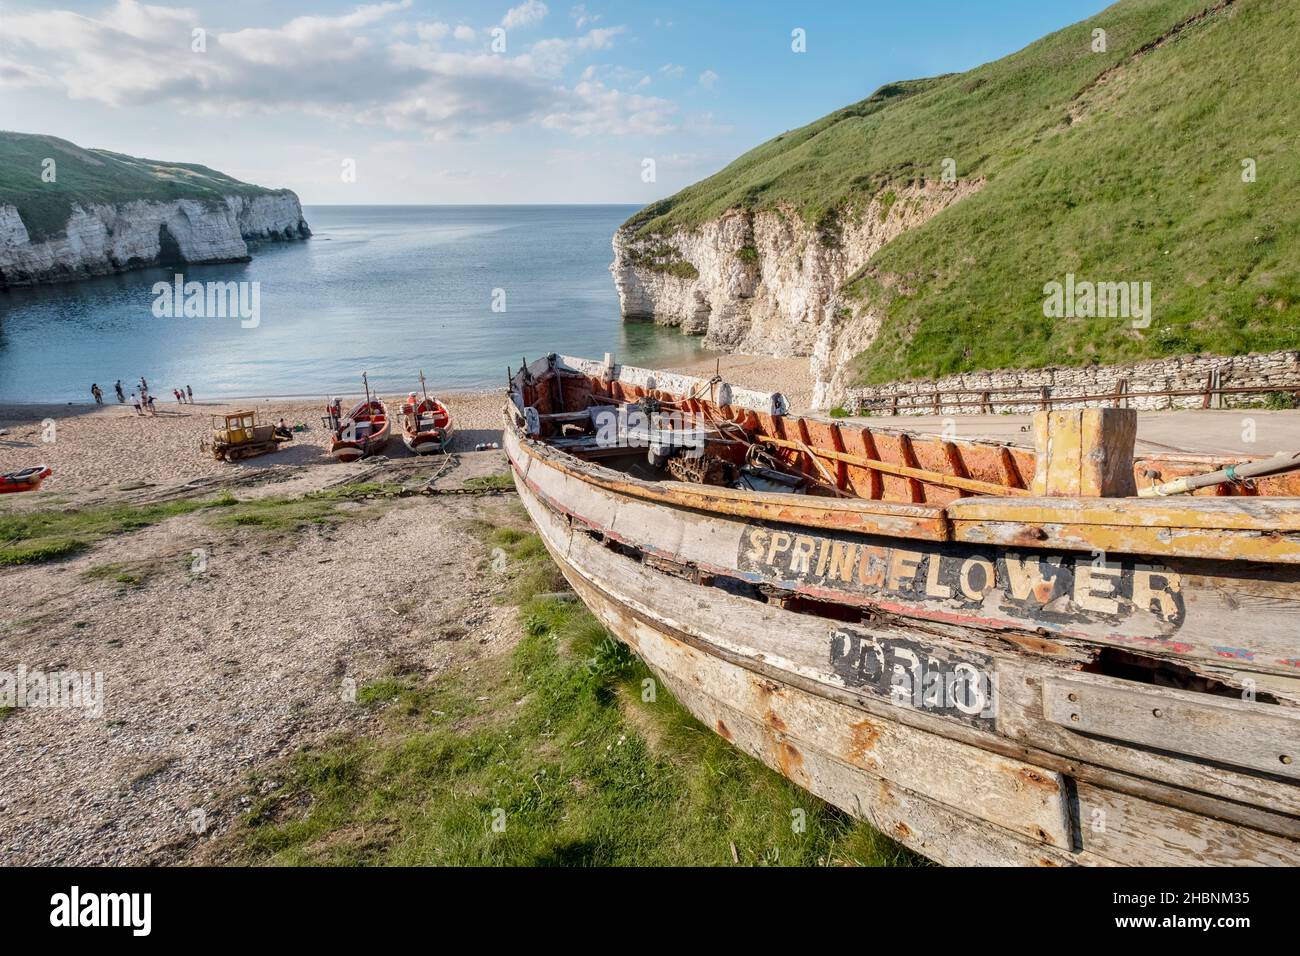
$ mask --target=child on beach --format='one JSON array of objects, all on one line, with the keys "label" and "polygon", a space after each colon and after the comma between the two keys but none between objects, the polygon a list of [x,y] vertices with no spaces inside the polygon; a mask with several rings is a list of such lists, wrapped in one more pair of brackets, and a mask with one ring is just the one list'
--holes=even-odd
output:
[{"label": "child on beach", "polygon": [[125,393],[121,381],[117,380],[115,384],[115,388],[117,399],[120,404],[125,402]]},{"label": "child on beach", "polygon": [[173,393],[174,397],[178,404],[183,403],[183,399],[181,394],[178,389],[173,389]]},{"label": "child on beach", "polygon": [[131,395],[131,398],[135,414],[142,415],[141,401],[137,393],[134,390]]},{"label": "child on beach", "polygon": [[147,407],[150,415],[156,416],[155,401],[155,397],[152,395],[146,395],[146,401]]},{"label": "child on beach", "polygon": [[91,392],[97,404],[103,404],[103,400],[102,391],[96,383],[92,383]]}]

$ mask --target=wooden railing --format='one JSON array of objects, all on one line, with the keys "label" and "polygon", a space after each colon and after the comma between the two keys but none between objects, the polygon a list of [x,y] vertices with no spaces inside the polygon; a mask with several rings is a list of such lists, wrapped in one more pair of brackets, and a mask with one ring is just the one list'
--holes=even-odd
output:
[{"label": "wooden railing", "polygon": [[1119,379],[1113,392],[1089,394],[1054,394],[1051,386],[1026,386],[989,389],[971,389],[951,388],[897,392],[868,399],[855,398],[856,412],[888,413],[892,415],[923,414],[941,415],[943,409],[975,409],[974,413],[996,414],[999,406],[1033,406],[1040,410],[1048,410],[1060,404],[1089,403],[1098,407],[1126,408],[1132,398],[1163,398],[1168,400],[1168,408],[1174,408],[1174,398],[1200,397],[1202,409],[1222,408],[1224,395],[1292,394],[1294,404],[1300,405],[1300,382],[1285,385],[1223,386],[1217,369],[1209,375],[1203,388],[1169,388],[1157,390],[1131,391],[1127,379]]}]

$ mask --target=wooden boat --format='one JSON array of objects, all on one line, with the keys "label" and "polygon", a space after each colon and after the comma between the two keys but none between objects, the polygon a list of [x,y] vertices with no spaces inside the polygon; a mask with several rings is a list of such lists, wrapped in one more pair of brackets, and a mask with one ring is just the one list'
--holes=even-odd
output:
[{"label": "wooden boat", "polygon": [[22,492],[38,490],[45,479],[52,474],[52,470],[47,466],[42,464],[8,473],[0,474],[0,494]]},{"label": "wooden boat", "polygon": [[429,396],[425,390],[423,372],[419,375],[424,398],[418,398],[415,392],[409,393],[402,407],[402,438],[407,449],[416,454],[423,455],[446,450],[450,444],[453,436],[453,426],[449,409],[441,402]]},{"label": "wooden boat", "polygon": [[336,423],[329,453],[339,462],[350,462],[379,453],[385,448],[391,436],[391,425],[385,403],[376,398],[368,398],[355,406]]},{"label": "wooden boat", "polygon": [[551,355],[513,373],[503,437],[520,497],[564,575],[597,617],[640,655],[685,706],[717,733],[815,794],[945,864],[1296,865],[1300,860],[1300,479],[1294,471],[1161,499],[1135,494],[1235,462],[1181,455],[1134,456],[1135,414],[1121,409],[1062,410],[1035,417],[1035,447],[954,439],[789,415],[784,398],[685,376]]}]

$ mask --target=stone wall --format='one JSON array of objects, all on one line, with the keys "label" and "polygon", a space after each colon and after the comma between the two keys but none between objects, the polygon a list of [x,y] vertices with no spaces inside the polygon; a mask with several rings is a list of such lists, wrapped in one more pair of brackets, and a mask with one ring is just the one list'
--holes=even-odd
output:
[{"label": "stone wall", "polygon": [[[853,413],[890,414],[896,395],[900,404],[922,404],[921,408],[899,409],[898,414],[923,415],[978,414],[989,410],[973,404],[960,406],[955,401],[980,402],[986,390],[994,413],[1030,413],[1038,410],[1044,387],[1049,397],[1100,396],[1086,400],[1054,403],[1055,409],[1115,405],[1114,397],[1123,382],[1127,393],[1161,392],[1191,390],[1196,394],[1181,396],[1145,396],[1134,394],[1119,404],[1141,410],[1203,407],[1206,386],[1214,374],[1220,387],[1286,387],[1300,392],[1300,351],[1286,351],[1230,357],[1186,356],[1123,365],[972,372],[928,380],[846,389],[842,405]],[[1268,397],[1266,392],[1216,396],[1211,407],[1229,408],[1255,405]],[[933,399],[936,390],[940,393],[939,409],[935,409]],[[1001,389],[1018,389],[1014,394],[996,394]]]}]

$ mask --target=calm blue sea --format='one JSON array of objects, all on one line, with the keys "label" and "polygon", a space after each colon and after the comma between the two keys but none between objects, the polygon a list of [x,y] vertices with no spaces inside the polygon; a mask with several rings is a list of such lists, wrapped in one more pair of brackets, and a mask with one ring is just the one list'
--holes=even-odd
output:
[{"label": "calm blue sea", "polygon": [[[379,390],[402,393],[414,387],[421,367],[432,389],[504,385],[507,366],[553,351],[599,358],[609,350],[626,362],[649,365],[681,364],[704,354],[698,340],[646,323],[623,323],[609,270],[612,234],[636,206],[577,206],[313,206],[304,210],[315,237],[306,242],[260,246],[249,264],[185,267],[185,280],[260,282],[260,325],[245,329],[238,318],[155,318],[153,283],[171,280],[176,269],[155,269],[43,288],[0,291],[0,401],[88,401],[91,382],[98,382],[111,402],[114,379],[129,385],[143,376],[163,395],[175,386],[192,385],[196,399],[270,395],[315,397],[356,392],[364,369]],[[494,289],[504,292],[505,312],[493,311]]]}]

